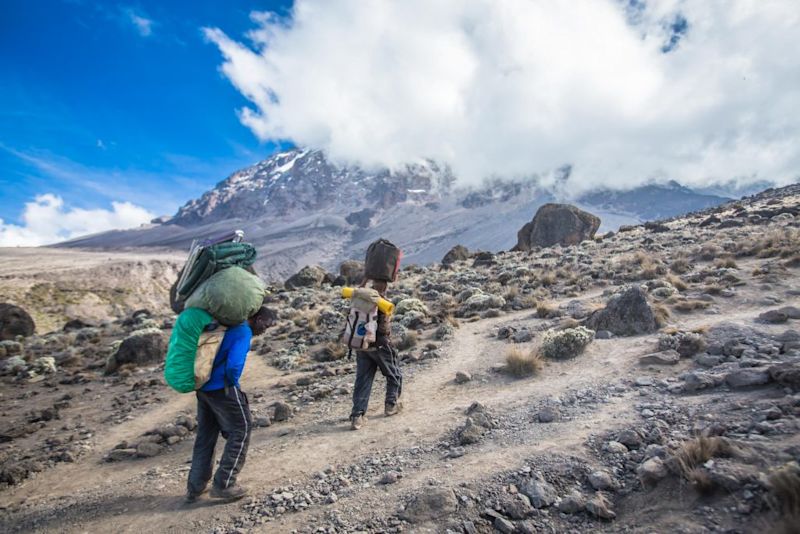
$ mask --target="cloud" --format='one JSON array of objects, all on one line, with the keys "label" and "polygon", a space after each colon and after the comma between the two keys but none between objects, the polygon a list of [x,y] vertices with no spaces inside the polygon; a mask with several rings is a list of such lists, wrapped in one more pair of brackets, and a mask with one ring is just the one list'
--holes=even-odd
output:
[{"label": "cloud", "polygon": [[797,180],[800,164],[800,55],[794,53],[800,22],[796,0],[660,0],[604,0],[533,2],[526,0],[407,0],[403,2],[363,2],[359,0],[297,0],[288,19],[269,13],[252,13],[254,27],[240,43],[217,28],[204,28],[204,34],[223,54],[221,71],[252,104],[238,111],[240,120],[261,139],[281,139],[324,150],[337,161],[391,167],[429,157],[450,164],[465,183],[475,183],[489,175],[511,177],[539,174],[545,184],[552,183],[563,164],[573,165],[567,188],[575,192],[599,185],[630,187],[644,182],[674,179],[692,187],[731,182],[742,185],[765,179],[779,184]]},{"label": "cloud", "polygon": [[49,193],[37,196],[32,202],[26,203],[21,219],[22,225],[7,224],[0,218],[0,246],[37,246],[51,244],[81,236],[116,229],[131,228],[150,221],[156,216],[143,208],[128,202],[112,202],[112,209],[84,209],[65,206],[61,197]]},{"label": "cloud", "polygon": [[152,35],[154,21],[143,16],[130,9],[126,9],[124,13],[128,20],[142,37],[148,37]]}]

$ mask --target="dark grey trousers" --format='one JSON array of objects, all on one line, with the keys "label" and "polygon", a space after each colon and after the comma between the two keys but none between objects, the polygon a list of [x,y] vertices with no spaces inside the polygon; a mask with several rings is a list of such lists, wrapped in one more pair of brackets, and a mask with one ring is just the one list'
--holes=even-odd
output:
[{"label": "dark grey trousers", "polygon": [[252,425],[251,414],[247,396],[235,386],[210,392],[197,391],[197,430],[187,488],[189,492],[199,494],[204,490],[212,476],[214,453],[219,434],[225,438],[226,442],[219,465],[214,476],[214,486],[223,489],[235,485],[237,476],[245,462]]},{"label": "dark grey trousers", "polygon": [[396,403],[402,392],[402,374],[399,364],[398,351],[389,345],[384,345],[373,351],[357,351],[356,378],[353,394],[353,407],[350,418],[366,413],[376,372],[379,368],[387,381],[387,385],[385,402],[389,404]]}]

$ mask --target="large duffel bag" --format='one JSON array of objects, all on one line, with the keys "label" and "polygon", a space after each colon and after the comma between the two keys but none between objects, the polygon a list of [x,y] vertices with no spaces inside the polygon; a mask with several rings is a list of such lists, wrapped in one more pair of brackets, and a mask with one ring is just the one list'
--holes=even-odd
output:
[{"label": "large duffel bag", "polygon": [[402,251],[392,243],[385,239],[379,239],[368,246],[365,261],[365,278],[371,280],[376,280],[390,282],[395,282],[402,257]]},{"label": "large duffel bag", "polygon": [[164,374],[165,381],[174,389],[181,393],[187,393],[200,388],[207,382],[213,370],[213,363],[225,332],[225,328],[219,327],[209,313],[199,308],[187,308],[177,318],[170,340],[165,363]]},{"label": "large duffel bag", "polygon": [[199,286],[186,301],[186,307],[201,308],[211,314],[217,321],[226,326],[234,326],[240,324],[257,312],[261,306],[266,295],[266,288],[263,282],[256,276],[239,267],[229,267],[214,274]]}]

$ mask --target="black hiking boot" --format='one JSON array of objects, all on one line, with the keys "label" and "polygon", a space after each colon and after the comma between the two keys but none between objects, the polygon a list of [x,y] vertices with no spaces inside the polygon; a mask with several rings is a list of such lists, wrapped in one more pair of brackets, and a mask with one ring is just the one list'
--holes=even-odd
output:
[{"label": "black hiking boot", "polygon": [[209,493],[212,498],[220,499],[230,501],[238,500],[244,497],[248,494],[247,490],[237,484],[224,489],[214,486]]},{"label": "black hiking boot", "polygon": [[201,492],[195,492],[188,490],[185,496],[185,503],[191,504],[196,502],[200,496],[208,492],[208,488],[204,488]]},{"label": "black hiking boot", "polygon": [[363,414],[361,415],[351,417],[351,430],[360,430],[367,421],[367,419]]},{"label": "black hiking boot", "polygon": [[401,413],[403,407],[401,402],[398,401],[394,403],[385,403],[385,416],[388,417]]}]

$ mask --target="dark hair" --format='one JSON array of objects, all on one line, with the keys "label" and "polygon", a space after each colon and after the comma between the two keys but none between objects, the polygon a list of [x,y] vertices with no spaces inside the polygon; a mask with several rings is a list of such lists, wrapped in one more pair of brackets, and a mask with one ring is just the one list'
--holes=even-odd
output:
[{"label": "dark hair", "polygon": [[258,311],[249,318],[251,324],[261,330],[265,330],[277,320],[277,313],[269,308],[261,306]]}]

